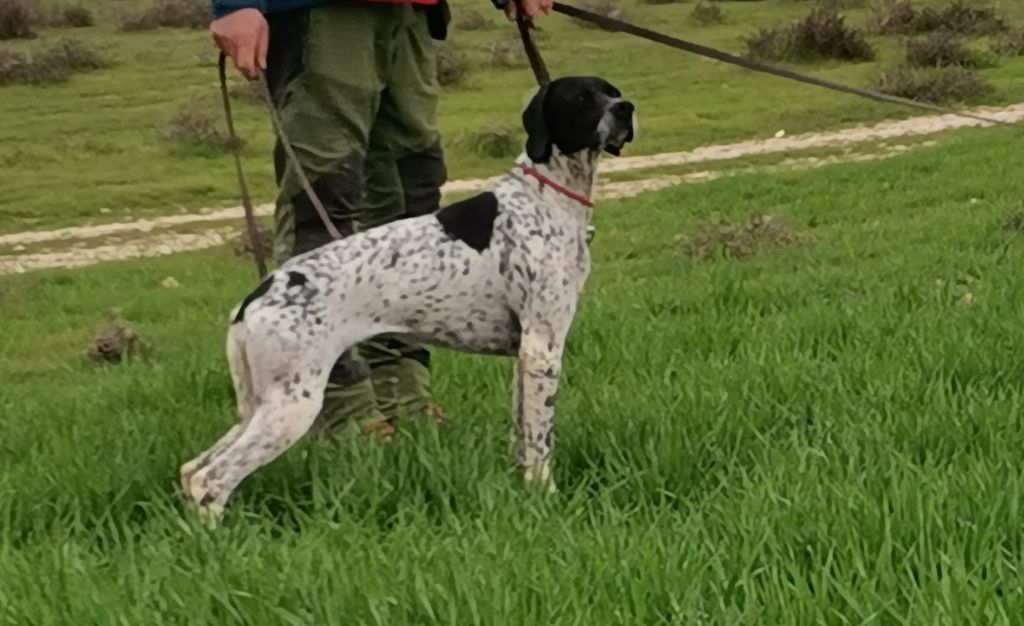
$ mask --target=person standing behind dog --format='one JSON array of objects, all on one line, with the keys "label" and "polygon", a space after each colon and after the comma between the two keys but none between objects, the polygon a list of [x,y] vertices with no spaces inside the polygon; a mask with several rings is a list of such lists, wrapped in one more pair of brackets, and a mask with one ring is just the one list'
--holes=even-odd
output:
[{"label": "person standing behind dog", "polygon": [[[446,0],[213,0],[214,20],[209,27],[216,43],[246,78],[254,80],[263,72],[301,165],[338,230],[345,236],[394,220],[438,210],[441,187],[447,176],[436,120],[438,93],[434,39],[445,39],[449,21]],[[319,429],[333,431],[358,425],[366,432],[391,433],[394,419],[409,416],[443,416],[430,397],[430,354],[424,347],[401,337],[387,336],[368,342],[342,357],[331,371]],[[274,255],[278,263],[330,242],[330,235],[303,190],[280,145],[274,151],[275,172],[279,189],[275,212]],[[554,0],[523,0],[522,5],[529,18],[549,13]],[[493,0],[512,18],[516,5],[507,0]]]}]

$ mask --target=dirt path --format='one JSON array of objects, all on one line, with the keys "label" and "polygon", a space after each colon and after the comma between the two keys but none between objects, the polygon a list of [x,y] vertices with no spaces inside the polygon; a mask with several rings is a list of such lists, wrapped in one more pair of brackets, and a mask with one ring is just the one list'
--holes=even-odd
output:
[{"label": "dirt path", "polygon": [[[887,158],[906,150],[907,146],[868,147],[864,145],[937,133],[961,128],[985,126],[978,120],[950,115],[937,115],[854,127],[833,131],[787,136],[781,132],[773,138],[702,147],[690,151],[608,160],[602,164],[602,173],[619,173],[656,168],[718,162],[745,157],[778,154],[816,149],[833,149],[861,145],[865,148],[858,153],[816,158],[788,159],[774,166],[758,168],[720,169],[677,175],[660,175],[632,181],[608,182],[599,186],[598,197],[607,199],[628,197],[681,184],[694,184],[744,172],[815,168],[835,163]],[[0,235],[0,274],[19,273],[58,267],[79,267],[110,260],[157,256],[222,245],[237,228],[241,208],[228,208],[126,222]],[[455,180],[443,187],[446,194],[473,192],[486,188],[495,178]],[[1012,122],[1024,120],[1024,102],[1000,109],[977,109],[977,113]],[[176,233],[173,228],[207,222],[211,227],[202,233]],[[256,207],[259,215],[272,213],[272,205]],[[55,250],[45,246],[52,241]]]}]

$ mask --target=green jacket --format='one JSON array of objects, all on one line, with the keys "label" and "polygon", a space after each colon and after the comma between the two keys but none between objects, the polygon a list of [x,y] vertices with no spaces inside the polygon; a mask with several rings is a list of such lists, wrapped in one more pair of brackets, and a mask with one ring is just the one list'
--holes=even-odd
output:
[{"label": "green jacket", "polygon": [[[213,0],[213,11],[215,16],[219,17],[244,8],[255,8],[266,14],[278,13],[325,4],[329,0]],[[503,8],[509,0],[490,0],[496,8]]]},{"label": "green jacket", "polygon": [[324,4],[327,0],[213,0],[213,11],[216,17],[220,17],[234,11],[246,8],[255,8],[264,13],[277,13]]}]

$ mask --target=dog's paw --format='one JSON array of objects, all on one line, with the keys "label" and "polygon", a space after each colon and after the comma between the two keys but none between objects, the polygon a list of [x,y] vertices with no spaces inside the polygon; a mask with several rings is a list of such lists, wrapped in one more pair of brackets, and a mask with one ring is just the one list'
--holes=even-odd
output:
[{"label": "dog's paw", "polygon": [[543,461],[535,465],[524,468],[523,473],[524,479],[527,484],[546,491],[551,494],[557,493],[557,488],[551,474],[550,462]]}]

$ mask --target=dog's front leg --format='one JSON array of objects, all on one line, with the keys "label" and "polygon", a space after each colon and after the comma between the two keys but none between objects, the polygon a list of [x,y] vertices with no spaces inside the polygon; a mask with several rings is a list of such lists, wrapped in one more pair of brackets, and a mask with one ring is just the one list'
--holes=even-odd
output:
[{"label": "dog's front leg", "polygon": [[556,332],[547,323],[524,330],[518,357],[516,386],[517,432],[517,464],[527,482],[547,486],[550,491],[555,491],[555,486],[551,476],[551,458],[553,447],[554,411],[561,372],[561,363],[565,334]]}]

